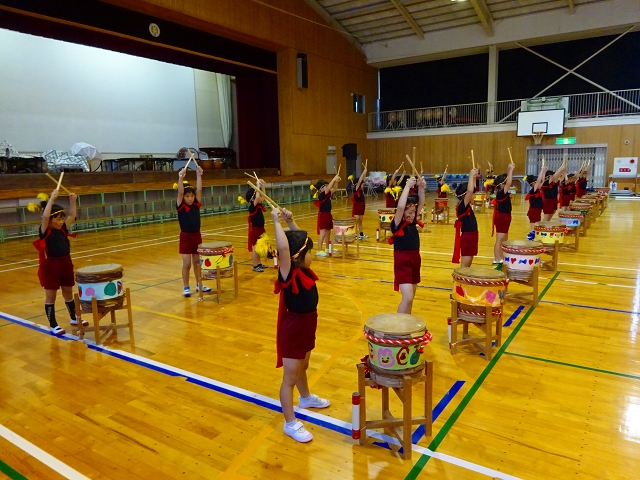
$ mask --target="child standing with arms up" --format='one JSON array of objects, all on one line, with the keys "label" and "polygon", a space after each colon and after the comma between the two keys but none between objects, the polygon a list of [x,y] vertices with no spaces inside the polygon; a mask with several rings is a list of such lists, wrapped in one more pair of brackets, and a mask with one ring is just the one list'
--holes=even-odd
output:
[{"label": "child standing with arms up", "polygon": [[[388,242],[394,246],[394,289],[401,292],[402,299],[396,312],[411,314],[413,301],[420,278],[421,259],[419,250],[420,246],[420,240],[416,225],[423,227],[422,223],[417,221],[417,214],[424,204],[424,190],[427,184],[422,176],[412,177],[407,181],[399,200],[395,216],[391,226],[392,235]],[[410,191],[417,185],[418,189],[418,195],[410,195]]]},{"label": "child standing with arms up", "polygon": [[456,219],[455,226],[456,230],[454,251],[452,261],[455,264],[461,263],[461,267],[470,267],[474,258],[478,253],[478,228],[477,221],[472,206],[474,195],[475,180],[477,173],[477,169],[473,168],[470,172],[467,185],[462,183],[457,186],[455,194],[458,198],[458,203],[456,207]]},{"label": "child standing with arms up", "polygon": [[531,241],[535,239],[535,233],[534,228],[535,224],[541,221],[543,205],[544,201],[541,187],[547,170],[547,166],[542,166],[541,170],[537,178],[531,175],[526,176],[524,179],[530,185],[530,190],[526,197],[529,202],[529,208],[527,214],[530,224],[530,231],[527,236],[527,239]]},{"label": "child standing with arms up", "polygon": [[496,204],[494,210],[492,224],[492,236],[496,231],[496,241],[494,245],[494,259],[493,264],[497,266],[501,266],[503,259],[502,242],[508,240],[508,233],[510,228],[512,207],[509,190],[512,184],[512,176],[515,165],[511,162],[508,166],[508,173],[499,175],[495,180],[496,196]]},{"label": "child standing with arms up", "polygon": [[[185,167],[179,171],[178,191],[176,204],[178,219],[181,231],[180,233],[179,252],[183,258],[182,275],[184,288],[182,293],[186,297],[190,297],[189,274],[192,265],[196,279],[196,293],[200,287],[199,282],[201,278],[200,259],[197,249],[202,242],[200,212],[201,205],[198,200],[202,195],[202,168],[197,166],[197,180],[195,188],[184,180],[187,172]],[[211,292],[210,288],[202,285],[203,292]]]},{"label": "child standing with arms up", "polygon": [[[280,261],[278,276],[275,285],[275,292],[280,294],[277,329],[277,368],[284,366],[283,380],[280,390],[280,400],[285,420],[284,433],[299,442],[305,443],[311,441],[313,436],[295,416],[293,405],[293,390],[295,385],[300,393],[298,407],[303,408],[325,408],[331,405],[329,401],[310,394],[307,376],[310,354],[314,348],[317,323],[318,290],[315,283],[318,278],[310,268],[313,257],[312,253],[313,243],[305,231],[300,230],[289,211],[273,208],[271,213],[274,223],[276,243]],[[280,224],[280,215],[286,222],[290,230],[285,232]]]},{"label": "child standing with arms up", "polygon": [[[265,233],[265,222],[263,213],[267,210],[262,204],[262,197],[259,191],[250,188],[245,195],[246,200],[249,204],[248,211],[249,211],[248,220],[248,249],[252,256],[253,272],[262,273],[267,266],[261,264],[260,256],[254,247],[262,234]],[[263,180],[259,179],[256,185],[262,191],[267,183]]]},{"label": "child standing with arms up", "polygon": [[[354,186],[354,192],[351,198],[352,204],[352,217],[355,217],[356,225],[356,230],[360,232],[359,240],[370,238],[363,234],[363,218],[365,210],[365,197],[363,189],[364,180],[368,169],[364,168],[358,181]],[[353,185],[353,179],[352,175],[350,179]]]},{"label": "child standing with arms up", "polygon": [[[57,324],[55,312],[55,302],[58,288],[60,289],[70,316],[70,325],[77,325],[78,321],[75,312],[75,306],[72,294],[72,288],[75,284],[73,266],[70,254],[69,236],[77,236],[68,232],[75,220],[77,195],[72,193],[69,195],[70,205],[69,216],[65,214],[63,207],[54,203],[58,195],[58,190],[54,189],[48,201],[42,200],[39,206],[30,203],[29,209],[33,211],[43,209],[42,222],[39,229],[39,239],[32,243],[39,253],[39,264],[38,275],[41,285],[45,290],[45,312],[50,325],[51,332],[56,335],[63,335],[67,332]],[[46,198],[46,194],[40,194],[38,199]],[[88,326],[88,322],[82,321],[83,326]]]},{"label": "child standing with arms up", "polygon": [[[331,240],[331,232],[333,228],[333,219],[331,211],[332,207],[331,198],[333,190],[340,180],[340,178],[337,174],[328,184],[325,180],[320,180],[316,183],[315,187],[318,192],[318,199],[313,203],[319,208],[317,226],[317,232],[319,235],[319,244],[316,256],[324,257],[328,256],[329,248],[329,243]],[[326,251],[321,250],[324,242],[326,245]]]}]

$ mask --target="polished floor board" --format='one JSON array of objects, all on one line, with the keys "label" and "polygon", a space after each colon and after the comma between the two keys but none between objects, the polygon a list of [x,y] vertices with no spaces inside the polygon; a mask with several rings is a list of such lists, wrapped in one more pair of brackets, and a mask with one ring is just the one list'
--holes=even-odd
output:
[{"label": "polished floor board", "polygon": [[[503,336],[510,341],[496,362],[487,363],[471,346],[452,357],[448,347],[447,324],[454,225],[428,225],[421,237],[422,277],[414,304],[414,313],[424,318],[434,338],[426,353],[434,363],[434,403],[443,406],[434,425],[434,437],[422,437],[418,444],[426,448],[439,433],[435,451],[519,478],[633,478],[637,469],[636,453],[640,437],[640,354],[635,346],[640,312],[639,253],[632,239],[640,218],[640,202],[614,199],[580,242],[580,252],[560,252],[559,273],[541,272],[540,289],[548,289],[536,310],[514,301],[506,303],[504,320],[514,315]],[[407,462],[371,441],[359,447],[345,434],[305,421],[315,440],[309,445],[297,444],[282,434],[282,414],[175,376],[93,350],[78,341],[57,339],[42,332],[0,318],[0,423],[89,478],[196,478],[325,479],[407,478],[462,479],[492,478],[448,459],[433,458],[412,471],[420,455]],[[217,240],[232,242],[240,280],[239,298],[233,297],[233,281],[224,279],[221,304],[209,293],[201,303],[196,296],[183,298],[175,222],[80,234],[71,244],[74,267],[103,263],[123,264],[125,285],[131,288],[136,339],[133,345],[125,329],[108,339],[104,345],[276,400],[283,372],[275,369],[275,329],[278,299],[273,293],[276,269],[254,274],[246,247],[246,213],[202,218],[204,241]],[[361,329],[370,315],[395,311],[400,298],[393,290],[392,247],[385,241],[375,242],[378,201],[368,204],[364,230],[371,238],[361,244],[360,257],[316,259],[311,266],[320,278],[319,324],[308,374],[312,391],[332,401],[329,408],[318,412],[340,421],[351,422],[351,394],[357,387],[355,365],[368,351]],[[0,311],[44,325],[43,293],[36,277],[36,252],[26,238],[0,244],[0,271],[3,275]],[[28,478],[60,478],[52,469],[0,436],[0,460]],[[493,246],[489,212],[477,215],[480,227],[480,252],[473,265],[491,265]],[[308,229],[315,242],[316,207],[304,204],[292,206],[300,227]],[[510,238],[523,238],[529,228],[523,201],[515,204]],[[381,395],[372,389],[368,394],[368,416],[379,417]],[[334,218],[349,217],[350,203],[334,202]],[[58,322],[70,331],[63,302],[57,297]],[[424,405],[416,386],[414,413]],[[401,414],[400,404],[392,399],[391,412]]]}]

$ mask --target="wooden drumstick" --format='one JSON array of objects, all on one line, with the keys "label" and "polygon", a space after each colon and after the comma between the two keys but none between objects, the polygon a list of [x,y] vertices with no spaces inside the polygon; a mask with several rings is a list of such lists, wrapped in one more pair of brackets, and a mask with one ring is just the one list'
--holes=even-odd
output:
[{"label": "wooden drumstick", "polygon": [[60,175],[59,180],[58,180],[56,189],[59,190],[61,186],[63,177],[64,175],[64,170]]},{"label": "wooden drumstick", "polygon": [[412,168],[413,174],[417,176],[418,174],[417,170],[416,169],[414,164],[409,156],[410,155],[406,155],[406,158]]},{"label": "wooden drumstick", "polygon": [[476,168],[475,163],[474,156],[474,152],[475,151],[471,150],[472,164],[472,168],[474,169]]},{"label": "wooden drumstick", "polygon": [[338,167],[336,174],[336,176],[339,176],[341,167],[341,164],[339,164]]},{"label": "wooden drumstick", "polygon": [[511,147],[508,147],[508,151],[510,159],[511,164],[514,164],[511,151]]},{"label": "wooden drumstick", "polygon": [[414,163],[415,165],[416,159],[416,147],[414,147],[416,146],[412,147],[412,160]]},{"label": "wooden drumstick", "polygon": [[545,157],[543,153],[542,155],[542,165],[544,168],[545,164]]},{"label": "wooden drumstick", "polygon": [[247,184],[249,184],[256,192],[260,193],[263,198],[274,208],[278,209],[282,208],[274,201],[264,192],[251,182],[247,180]]},{"label": "wooden drumstick", "polygon": [[368,164],[368,157],[365,161],[365,170],[367,170]]},{"label": "wooden drumstick", "polygon": [[[48,173],[46,173],[46,176],[52,180],[53,182],[57,184],[58,182],[58,180],[56,179]],[[68,194],[69,194],[73,193],[70,191],[65,187],[61,185],[60,186],[61,189]]]},{"label": "wooden drumstick", "polygon": [[193,152],[190,152],[190,157],[187,163],[184,168],[186,172],[187,168],[188,169],[190,162],[194,159],[194,155]]},{"label": "wooden drumstick", "polygon": [[397,171],[401,171],[399,170],[402,169],[404,165],[404,160],[398,168]]},{"label": "wooden drumstick", "polygon": [[423,169],[423,165],[421,160],[420,163],[420,167],[421,165],[420,174],[422,174],[424,170]]}]

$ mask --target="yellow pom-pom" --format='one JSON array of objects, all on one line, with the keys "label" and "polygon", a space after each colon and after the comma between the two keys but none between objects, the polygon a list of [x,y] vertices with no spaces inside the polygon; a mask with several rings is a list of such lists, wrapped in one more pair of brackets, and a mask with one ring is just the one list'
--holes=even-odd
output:
[{"label": "yellow pom-pom", "polygon": [[484,187],[487,188],[489,186],[493,186],[494,184],[494,179],[489,179],[484,182]]},{"label": "yellow pom-pom", "polygon": [[312,198],[316,199],[317,197],[318,199],[318,193],[317,192],[315,193],[314,194]]},{"label": "yellow pom-pom", "polygon": [[401,186],[396,186],[392,188],[392,193],[394,197],[395,198],[397,199],[400,195],[403,189]]},{"label": "yellow pom-pom", "polygon": [[271,251],[271,240],[267,233],[263,233],[259,238],[256,243],[254,250],[258,253],[260,257],[267,257],[268,252]]},{"label": "yellow pom-pom", "polygon": [[348,181],[349,180],[353,182],[354,178],[354,177],[353,175],[349,175],[348,177]]},{"label": "yellow pom-pom", "polygon": [[241,196],[238,196],[238,203],[239,201],[240,205],[243,205],[247,203],[245,198]]},{"label": "yellow pom-pom", "polygon": [[392,192],[392,189],[390,187],[386,187],[388,188],[385,188],[384,193],[387,193],[388,194]]},{"label": "yellow pom-pom", "polygon": [[185,186],[190,184],[189,183],[187,180],[183,180],[183,183]]},{"label": "yellow pom-pom", "polygon": [[317,190],[315,186],[314,185],[310,185],[310,187],[309,187],[311,191],[315,191]]},{"label": "yellow pom-pom", "polygon": [[178,188],[178,183],[174,183],[172,188],[175,190],[179,189]]},{"label": "yellow pom-pom", "polygon": [[441,188],[441,192],[446,193],[451,193],[451,192],[450,188],[448,184],[443,184]]},{"label": "yellow pom-pom", "polygon": [[441,178],[443,176],[439,174],[436,174],[435,177],[437,179]]},{"label": "yellow pom-pom", "polygon": [[29,202],[27,206],[28,210],[31,212],[35,212],[40,211],[40,206],[32,202]]},{"label": "yellow pom-pom", "polygon": [[45,202],[49,200],[49,195],[45,193],[39,193],[36,197],[37,199],[41,201],[45,201]]}]

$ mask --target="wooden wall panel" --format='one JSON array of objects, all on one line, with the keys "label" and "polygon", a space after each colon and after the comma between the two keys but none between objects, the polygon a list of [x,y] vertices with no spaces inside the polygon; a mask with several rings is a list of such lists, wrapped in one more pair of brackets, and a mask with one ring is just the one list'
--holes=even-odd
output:
[{"label": "wooden wall panel", "polygon": [[[526,147],[533,144],[533,139],[526,137],[516,137],[514,131],[470,134],[448,135],[379,139],[368,140],[369,145],[370,164],[373,160],[377,170],[393,171],[411,151],[413,146],[417,147],[417,158],[423,161],[425,173],[433,173],[442,172],[448,163],[450,173],[467,173],[471,169],[470,150],[474,150],[476,161],[480,163],[483,170],[487,168],[487,162],[491,162],[496,172],[504,172],[509,161],[507,147],[511,146],[517,174],[524,174]],[[613,158],[621,156],[640,156],[640,125],[619,125],[617,126],[585,127],[572,127],[565,130],[564,137],[576,137],[579,144],[589,144],[602,143],[608,145],[608,162],[607,175],[613,171]],[[543,139],[542,145],[555,145],[555,136]],[[629,144],[624,144],[627,139]]]},{"label": "wooden wall panel", "polygon": [[[377,70],[367,65],[364,55],[336,31],[281,12],[249,0],[104,0],[111,3],[140,11],[276,51],[278,55],[278,72],[280,163],[282,174],[287,175],[303,171],[309,174],[325,174],[325,155],[328,145],[335,145],[339,150],[344,143],[357,142],[364,159],[368,116],[352,112],[351,93],[365,94],[368,112],[373,109],[377,95]],[[323,20],[302,0],[268,0],[271,5],[296,15],[324,24]],[[307,53],[309,89],[297,89],[296,53]]]}]

